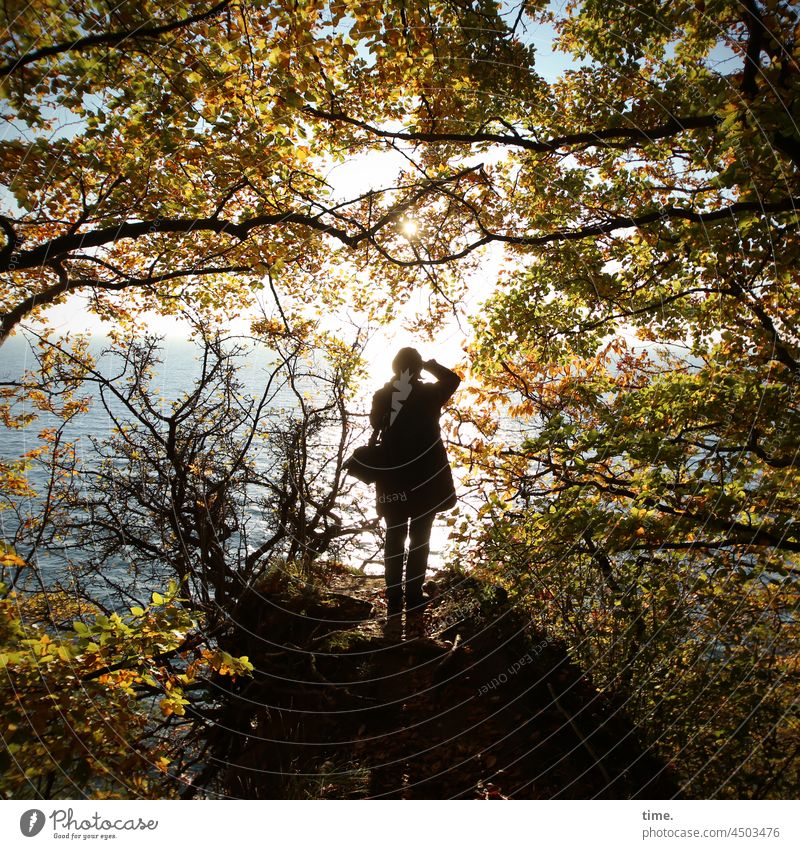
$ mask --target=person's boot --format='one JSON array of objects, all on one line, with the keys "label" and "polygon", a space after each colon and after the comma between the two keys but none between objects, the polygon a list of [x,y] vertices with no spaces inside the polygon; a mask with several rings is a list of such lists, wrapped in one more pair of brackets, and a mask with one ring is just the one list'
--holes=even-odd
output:
[{"label": "person's boot", "polygon": [[405,634],[407,640],[421,639],[426,636],[426,621],[423,608],[419,608],[412,610],[407,608],[405,624]]},{"label": "person's boot", "polygon": [[390,640],[399,642],[402,638],[402,615],[399,613],[393,613],[387,616],[385,621],[383,624],[383,633],[386,638]]},{"label": "person's boot", "polygon": [[386,599],[387,603],[386,617],[383,621],[383,632],[385,637],[392,640],[402,640],[402,620],[403,600],[402,587],[387,587]]}]

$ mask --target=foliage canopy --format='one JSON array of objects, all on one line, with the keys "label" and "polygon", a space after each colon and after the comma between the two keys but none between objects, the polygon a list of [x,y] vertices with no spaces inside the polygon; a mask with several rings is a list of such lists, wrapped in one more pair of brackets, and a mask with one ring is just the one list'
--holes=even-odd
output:
[{"label": "foliage canopy", "polygon": [[[788,796],[797,784],[799,410],[800,351],[797,208],[800,197],[800,17],[786,0],[650,0],[635,4],[589,0],[554,11],[541,0],[505,7],[486,0],[350,0],[295,2],[264,0],[120,3],[110,13],[99,0],[5,4],[2,95],[10,131],[0,146],[6,200],[0,266],[4,336],[77,290],[90,294],[89,308],[125,328],[144,310],[235,314],[268,286],[286,333],[307,307],[333,315],[351,306],[384,320],[417,289],[430,290],[429,330],[460,306],[487,245],[502,253],[505,265],[469,339],[470,382],[450,437],[470,471],[480,513],[455,534],[462,560],[509,587],[532,613],[564,637],[601,686],[616,689],[654,747],[680,764],[687,793],[698,796]],[[408,164],[381,188],[345,194],[330,176],[332,163],[397,150]],[[571,62],[557,77],[548,71],[527,35],[544,25]],[[6,458],[0,468],[9,498],[22,498],[27,485],[20,458]],[[51,132],[66,110],[75,125]],[[9,385],[7,399],[30,390]]]}]

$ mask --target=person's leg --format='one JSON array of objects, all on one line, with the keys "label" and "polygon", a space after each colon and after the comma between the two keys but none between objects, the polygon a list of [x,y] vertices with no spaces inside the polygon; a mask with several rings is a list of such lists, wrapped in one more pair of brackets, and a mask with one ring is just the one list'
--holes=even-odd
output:
[{"label": "person's leg", "polygon": [[430,513],[425,516],[411,519],[410,530],[409,552],[406,568],[406,584],[405,591],[406,611],[422,604],[423,598],[422,591],[427,565],[431,532],[435,513]]},{"label": "person's leg", "polygon": [[385,546],[384,555],[386,591],[388,612],[390,615],[401,612],[403,604],[402,578],[407,528],[407,520],[386,516]]}]

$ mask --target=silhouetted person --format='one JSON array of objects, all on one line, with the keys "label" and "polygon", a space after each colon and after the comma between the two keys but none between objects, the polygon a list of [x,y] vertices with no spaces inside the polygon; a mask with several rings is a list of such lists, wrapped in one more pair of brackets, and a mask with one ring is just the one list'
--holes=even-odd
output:
[{"label": "silhouetted person", "polygon": [[[441,408],[457,389],[461,379],[457,374],[432,359],[425,362],[415,348],[402,348],[392,363],[394,378],[374,394],[370,420],[373,427],[381,431],[390,469],[382,480],[377,481],[377,511],[386,521],[386,537],[384,557],[388,612],[390,616],[401,613],[404,593],[406,610],[421,609],[432,525],[436,513],[454,507],[456,498],[451,471],[439,427]],[[402,581],[406,536],[409,540],[405,586]],[[421,382],[420,375],[424,369],[438,379],[435,383]]]}]

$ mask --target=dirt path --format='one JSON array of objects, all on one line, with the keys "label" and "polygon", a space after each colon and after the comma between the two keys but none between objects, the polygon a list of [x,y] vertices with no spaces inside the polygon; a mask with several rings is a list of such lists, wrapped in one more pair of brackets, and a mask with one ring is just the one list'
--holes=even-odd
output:
[{"label": "dirt path", "polygon": [[572,665],[562,647],[532,629],[511,607],[500,605],[487,617],[474,605],[475,591],[464,578],[441,581],[441,592],[422,619],[406,622],[403,636],[384,625],[381,579],[345,574],[333,576],[325,591],[262,593],[251,605],[247,651],[257,670],[253,678],[236,689],[220,715],[220,741],[216,754],[227,764],[223,781],[226,795],[248,798],[317,797],[438,799],[455,798],[670,798],[676,792],[665,766],[643,751],[621,712]]}]

